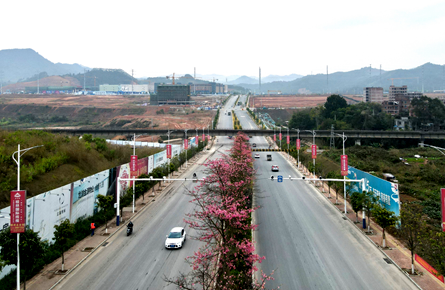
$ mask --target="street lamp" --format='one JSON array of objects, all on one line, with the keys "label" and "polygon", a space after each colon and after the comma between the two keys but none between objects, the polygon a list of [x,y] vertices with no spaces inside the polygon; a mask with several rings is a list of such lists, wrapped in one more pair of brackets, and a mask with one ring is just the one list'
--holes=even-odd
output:
[{"label": "street lamp", "polygon": [[[315,130],[304,130],[313,134],[313,146],[316,146],[315,142],[315,138],[316,134]],[[313,158],[314,173],[313,174],[315,179],[315,158]],[[315,182],[314,183],[315,185]]]},{"label": "street lamp", "polygon": [[[135,210],[135,178],[133,181],[133,206],[132,211],[134,214]],[[134,132],[134,135],[132,139],[133,139],[133,155],[137,155],[135,153],[135,144],[136,138],[142,136],[142,134],[140,135],[136,135]],[[133,176],[134,178],[134,175]]]},{"label": "street lamp", "polygon": [[288,149],[287,147],[288,151],[288,161],[289,159],[289,154],[290,156],[289,149],[290,138],[289,135],[289,127],[287,127],[287,143]]},{"label": "street lamp", "polygon": [[[18,167],[17,180],[17,191],[21,190],[20,189],[20,157],[27,152],[32,149],[40,147],[42,147],[45,145],[40,145],[31,147],[26,149],[20,149],[20,144],[18,144],[18,151],[14,152],[12,155],[13,160],[15,161]],[[20,262],[19,247],[20,233],[17,233],[17,290],[20,290]],[[17,153],[17,159],[13,156]]]},{"label": "street lamp", "polygon": [[[170,134],[175,131],[173,130],[169,130],[167,131],[168,139],[168,145],[170,145],[169,142],[170,138]],[[168,178],[170,178],[170,158],[168,158]]]},{"label": "street lamp", "polygon": [[280,140],[280,151],[281,149],[281,144],[282,146],[281,141],[281,136],[282,138],[281,131],[281,124],[280,127],[280,136],[279,134]]},{"label": "street lamp", "polygon": [[[298,153],[297,158],[298,158],[297,161],[297,167],[299,170],[299,162],[300,164],[299,159],[299,148],[296,148]],[[298,129],[292,128],[292,130],[297,130],[297,140],[301,139],[299,137],[300,130]]]},{"label": "street lamp", "polygon": [[[347,210],[346,195],[346,176],[344,176],[344,209],[345,215],[347,214]],[[344,131],[343,134],[333,133],[336,135],[342,138],[343,144],[343,155],[345,155],[345,143],[347,139],[347,136],[344,135]]]},{"label": "street lamp", "polygon": [[184,129],[185,133],[185,140],[187,140],[187,148],[185,148],[186,162],[186,169],[187,167],[187,154],[189,143],[188,145],[187,133],[188,129]]}]

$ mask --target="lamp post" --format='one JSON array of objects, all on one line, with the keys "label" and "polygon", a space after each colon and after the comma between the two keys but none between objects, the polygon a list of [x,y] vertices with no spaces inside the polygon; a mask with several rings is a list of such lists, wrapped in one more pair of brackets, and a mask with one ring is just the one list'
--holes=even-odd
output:
[{"label": "lamp post", "polygon": [[[344,209],[345,215],[347,214],[347,210],[346,193],[346,176],[342,176],[344,177]],[[336,133],[334,134],[342,138],[343,144],[343,155],[345,155],[345,141],[347,140],[347,136],[344,135],[344,131],[343,134],[340,134]]]},{"label": "lamp post", "polygon": [[[313,146],[316,146],[315,142],[315,138],[316,134],[315,130],[304,130],[313,134]],[[313,155],[313,160],[314,171],[313,173],[315,179],[315,159]]]},{"label": "lamp post", "polygon": [[279,134],[280,140],[280,151],[281,149],[281,144],[282,146],[281,141],[281,124],[280,126],[280,136]]},{"label": "lamp post", "polygon": [[[135,210],[135,178],[133,181],[133,206],[132,211],[134,214]],[[134,157],[136,155],[135,152],[135,144],[136,138],[141,136],[143,135],[136,135],[134,132],[133,141],[133,153]],[[133,173],[134,175],[134,172]]]},{"label": "lamp post", "polygon": [[[299,152],[300,148],[296,148],[297,150],[297,155],[298,153],[297,158],[297,167],[299,170],[299,162],[300,164],[299,159]],[[292,130],[297,130],[297,140],[301,140],[300,139],[299,136],[300,130],[298,129],[292,128]],[[300,146],[295,146],[298,147]],[[296,141],[298,142],[300,141]]]},{"label": "lamp post", "polygon": [[189,143],[188,145],[187,133],[188,129],[183,130],[185,131],[185,140],[187,140],[187,148],[185,148],[186,160],[186,169],[187,167],[187,155],[188,147]]},{"label": "lamp post", "polygon": [[[17,191],[21,190],[20,189],[20,157],[27,152],[32,149],[40,147],[42,147],[45,145],[40,145],[31,147],[26,149],[20,149],[20,144],[18,144],[18,151],[14,152],[12,155],[13,160],[16,162],[18,168],[17,177]],[[17,290],[20,290],[20,262],[19,247],[20,233],[17,233]],[[17,159],[13,156],[17,153]]]},{"label": "lamp post", "polygon": [[[170,145],[169,142],[170,138],[170,134],[175,131],[173,129],[172,131],[170,130],[167,131],[168,139],[168,145]],[[168,158],[168,178],[170,178],[170,158]]]}]

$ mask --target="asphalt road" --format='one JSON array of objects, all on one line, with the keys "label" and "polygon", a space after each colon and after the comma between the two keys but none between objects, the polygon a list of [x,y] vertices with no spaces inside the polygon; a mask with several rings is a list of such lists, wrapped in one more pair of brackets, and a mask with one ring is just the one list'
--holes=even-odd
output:
[{"label": "asphalt road", "polygon": [[[320,194],[308,182],[284,180],[281,184],[277,182],[278,175],[285,177],[301,177],[292,164],[287,161],[287,156],[277,152],[259,152],[260,158],[255,160],[254,165],[257,172],[254,191],[255,195],[254,204],[261,207],[254,214],[254,222],[259,225],[254,234],[257,254],[267,257],[258,267],[267,275],[275,271],[273,276],[275,280],[267,282],[267,288],[294,289],[417,289],[394,265],[388,264],[383,260],[385,256],[379,251],[348,221]],[[236,112],[243,128],[251,128],[255,126],[247,111],[241,111]],[[250,143],[257,142],[257,148],[267,148],[268,144],[264,137],[252,137]],[[280,172],[271,172],[272,165],[279,165]],[[272,161],[266,161],[266,154],[272,154]],[[284,145],[286,141],[286,131],[282,131]],[[269,180],[271,175],[275,176],[274,181]]]},{"label": "asphalt road", "polygon": [[[172,285],[168,286],[163,277],[175,278],[180,272],[187,273],[191,270],[189,265],[185,262],[185,258],[192,255],[202,244],[198,241],[191,238],[197,233],[187,227],[184,222],[185,214],[194,211],[194,204],[189,202],[192,198],[186,193],[197,185],[191,182],[176,181],[172,185],[170,190],[152,204],[134,220],[134,233],[127,238],[125,229],[109,239],[108,244],[98,250],[85,262],[70,274],[56,289],[177,289]],[[168,250],[164,248],[164,244],[166,236],[172,228],[178,226],[186,227],[187,239],[182,249],[174,250]],[[219,137],[222,142],[215,143],[214,149],[219,149],[210,158],[219,158],[229,150],[233,141],[227,138]],[[203,175],[205,166],[195,165],[190,168],[189,178],[195,171],[200,179]],[[225,116],[222,121],[231,124],[231,117]],[[234,105],[233,97],[227,103]]]},{"label": "asphalt road", "polygon": [[[352,225],[306,182],[285,180],[282,184],[270,180],[270,175],[299,176],[294,167],[283,158],[280,153],[272,152],[273,161],[269,162],[265,160],[266,152],[260,152],[260,159],[256,159],[254,163],[257,173],[255,187],[255,204],[262,207],[254,213],[254,222],[259,225],[254,234],[258,254],[267,258],[258,267],[266,273],[275,270],[274,279],[266,284],[268,288],[279,286],[283,289],[416,289],[393,265],[383,261],[384,256]],[[188,238],[183,248],[179,250],[166,250],[164,246],[165,236],[172,227],[185,225],[183,221],[185,214],[192,211],[194,207],[185,191],[185,187],[190,188],[194,187],[191,182],[178,182],[173,183],[171,190],[156,201],[134,221],[135,225],[133,236],[127,237],[124,230],[110,239],[108,245],[95,252],[90,258],[64,280],[56,289],[176,289],[172,286],[167,287],[163,276],[174,277],[181,272],[189,272],[190,268],[184,261],[186,257],[193,254],[200,246],[200,242],[190,238],[196,233],[186,227]],[[226,137],[219,137],[214,147],[219,150],[210,158],[218,158],[229,149],[232,141]],[[254,123],[247,117],[242,117],[247,111],[239,111],[238,117],[243,124]],[[202,176],[203,167],[195,164],[189,175],[197,171],[198,177]],[[231,118],[221,113],[220,124],[231,124]],[[261,137],[254,137],[249,140],[265,146],[267,142]],[[279,165],[280,173],[271,173],[271,164]]]}]

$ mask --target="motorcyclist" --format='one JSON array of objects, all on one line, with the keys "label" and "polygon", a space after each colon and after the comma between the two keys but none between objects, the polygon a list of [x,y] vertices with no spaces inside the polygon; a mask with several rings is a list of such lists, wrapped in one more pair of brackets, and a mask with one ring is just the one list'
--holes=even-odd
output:
[{"label": "motorcyclist", "polygon": [[132,230],[133,228],[133,223],[130,221],[127,226],[129,228]]}]

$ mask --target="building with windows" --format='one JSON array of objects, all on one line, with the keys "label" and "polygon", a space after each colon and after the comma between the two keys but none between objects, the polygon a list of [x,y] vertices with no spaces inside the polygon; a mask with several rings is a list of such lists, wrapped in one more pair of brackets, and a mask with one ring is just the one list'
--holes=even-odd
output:
[{"label": "building with windows", "polygon": [[384,100],[383,97],[383,88],[379,87],[365,87],[363,93],[363,102],[369,102],[378,103],[382,104]]},{"label": "building with windows", "polygon": [[407,91],[407,86],[405,85],[401,87],[396,87],[392,85],[389,87],[389,91],[388,98],[389,96],[389,101],[394,101],[396,95],[403,95],[407,94],[408,90]]},{"label": "building with windows", "polygon": [[194,103],[194,101],[191,101],[190,92],[190,85],[170,85],[163,84],[165,85],[157,85],[156,87],[157,95],[150,95],[150,105],[176,104],[184,104],[182,105]]}]

